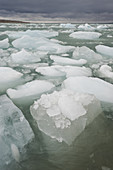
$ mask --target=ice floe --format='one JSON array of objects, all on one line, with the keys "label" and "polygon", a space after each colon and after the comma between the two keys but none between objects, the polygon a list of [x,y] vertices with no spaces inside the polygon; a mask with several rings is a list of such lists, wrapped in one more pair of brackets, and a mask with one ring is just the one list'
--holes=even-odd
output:
[{"label": "ice floe", "polygon": [[90,25],[86,23],[85,25],[80,25],[79,24],[78,29],[83,30],[95,30],[95,28]]},{"label": "ice floe", "polygon": [[13,68],[7,67],[0,67],[0,92],[2,92],[9,88],[9,87],[13,87],[18,84],[20,84],[21,80],[22,81],[21,77],[22,79],[23,74],[12,69]]},{"label": "ice floe", "polygon": [[50,59],[54,61],[54,63],[62,65],[72,65],[81,66],[87,63],[88,62],[84,59],[81,59],[77,60],[69,58],[58,56],[54,55],[50,55]]},{"label": "ice floe", "polygon": [[10,98],[18,102],[23,104],[24,102],[25,104],[33,101],[33,100],[38,98],[38,96],[39,98],[41,94],[51,91],[54,87],[53,83],[49,82],[45,80],[33,80],[35,81],[27,82],[26,84],[19,86],[18,85],[15,89],[11,89],[11,88],[7,90],[7,94],[8,94]]},{"label": "ice floe", "polygon": [[78,32],[73,32],[72,34],[68,35],[73,38],[80,39],[93,40],[97,39],[103,34],[96,32],[90,32],[80,31],[76,31]]},{"label": "ice floe", "polygon": [[[30,142],[31,142],[34,137],[34,134],[29,124],[25,118],[23,114],[20,109],[16,107],[13,103],[6,95],[2,95],[1,97],[0,95],[0,164],[1,170],[5,164],[7,164],[11,163],[11,161],[15,159],[18,163],[19,161],[19,151],[22,153],[25,146]],[[24,151],[25,153],[25,150]]]},{"label": "ice floe", "polygon": [[97,52],[101,54],[106,56],[113,57],[113,47],[111,47],[104,45],[98,45],[95,47]]},{"label": "ice floe", "polygon": [[31,37],[27,35],[26,35],[22,37],[17,39],[12,42],[13,46],[16,48],[23,49],[21,48],[30,49],[34,49],[45,52],[54,53],[52,54],[65,53],[71,51],[73,51],[75,47],[73,46],[64,46],[57,43],[59,42],[55,43],[57,42],[52,42],[52,41],[46,38],[37,38]]},{"label": "ice floe", "polygon": [[20,64],[26,64],[33,63],[41,61],[40,56],[39,54],[39,56],[33,53],[29,52],[25,51],[27,50],[22,49],[22,50],[16,53],[13,53],[10,57],[10,61],[11,63]]},{"label": "ice floe", "polygon": [[75,93],[72,91],[67,90],[63,90],[58,92],[56,91],[51,94],[43,95],[42,95],[40,99],[34,102],[34,103],[30,108],[31,113],[33,117],[37,122],[37,124],[40,130],[44,133],[52,138],[54,138],[60,142],[64,141],[65,142],[70,145],[79,134],[84,130],[85,126],[92,122],[96,116],[97,117],[102,111],[101,110],[100,102],[92,95],[81,93]]},{"label": "ice floe", "polygon": [[85,59],[86,59],[88,63],[92,63],[90,64],[94,63],[97,63],[101,61],[103,59],[101,55],[96,53],[92,50],[89,48],[85,46],[81,46],[83,47],[76,47],[73,53],[73,58],[76,59],[82,59],[80,58]]},{"label": "ice floe", "polygon": [[98,73],[99,77],[101,77],[113,79],[113,71],[111,67],[107,65],[103,65],[99,68]]},{"label": "ice floe", "polygon": [[81,92],[95,95],[99,100],[104,102],[113,103],[113,94],[112,96],[113,90],[113,85],[105,81],[98,78],[86,77],[69,77],[68,79],[64,80],[62,87],[64,87],[64,88],[72,90],[76,92]]},{"label": "ice floe", "polygon": [[0,48],[4,49],[9,47],[9,42],[8,38],[5,39],[0,41]]},{"label": "ice floe", "polygon": [[76,28],[74,24],[68,23],[66,24],[60,24],[60,26],[58,27],[63,28]]}]

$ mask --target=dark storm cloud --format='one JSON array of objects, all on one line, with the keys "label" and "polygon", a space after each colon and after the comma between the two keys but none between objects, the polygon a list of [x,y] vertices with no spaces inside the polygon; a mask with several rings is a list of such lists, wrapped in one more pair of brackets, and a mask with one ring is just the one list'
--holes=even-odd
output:
[{"label": "dark storm cloud", "polygon": [[[109,18],[108,14],[109,16],[113,11],[113,0],[0,0],[0,10],[4,11],[8,11],[5,13],[9,13],[12,15],[16,13],[29,13],[33,14],[33,13],[45,15],[43,16],[48,17],[69,17],[71,18],[80,17],[84,15],[86,16],[88,13],[88,16],[93,14],[94,15],[98,15],[96,14],[103,15],[101,14],[105,15],[106,13]],[[3,15],[5,14],[1,14],[1,16]]]}]

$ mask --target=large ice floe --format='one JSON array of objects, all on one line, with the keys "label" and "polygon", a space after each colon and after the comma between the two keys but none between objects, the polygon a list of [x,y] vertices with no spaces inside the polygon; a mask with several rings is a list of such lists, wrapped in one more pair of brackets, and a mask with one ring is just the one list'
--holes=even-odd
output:
[{"label": "large ice floe", "polygon": [[103,34],[96,32],[92,32],[80,31],[76,31],[78,32],[73,32],[72,34],[68,35],[73,38],[80,39],[93,40],[97,39]]},{"label": "large ice floe", "polygon": [[28,30],[24,31],[17,31],[19,32],[15,31],[8,31],[1,33],[3,34],[7,34],[9,37],[14,39],[23,37],[24,36],[28,36],[32,37],[36,38],[34,37],[40,38],[41,37],[50,38],[58,36],[59,33],[55,31],[51,31],[47,30],[49,31],[45,30]]},{"label": "large ice floe", "polygon": [[[16,154],[18,154],[17,151],[21,153],[22,154],[24,147],[30,142],[31,142],[34,137],[34,134],[31,129],[29,124],[22,113],[21,110],[16,107],[13,103],[6,95],[2,95],[1,97],[0,95],[0,169],[3,169],[3,166],[11,163],[11,161],[15,159],[18,163],[19,161],[19,155]],[[15,150],[16,147],[16,152]],[[24,151],[25,153],[25,150]]]},{"label": "large ice floe", "polygon": [[44,53],[41,54],[40,52],[39,56],[37,52],[37,54],[30,52],[25,51],[27,50],[22,49],[22,50],[16,53],[12,53],[12,55],[10,57],[10,63],[21,64],[27,64],[41,61],[41,59],[39,58],[46,56],[46,52],[44,56]]},{"label": "large ice floe", "polygon": [[8,38],[5,39],[0,41],[0,48],[4,48],[2,49],[7,48],[9,47],[9,42]]},{"label": "large ice floe", "polygon": [[85,46],[81,46],[83,47],[76,47],[73,53],[73,58],[76,59],[83,59],[88,60],[86,61],[90,64],[97,63],[101,61],[103,59],[101,55],[96,53],[92,50],[89,48]]},{"label": "large ice floe", "polygon": [[95,28],[90,25],[86,23],[85,25],[79,25],[78,28],[80,30],[95,30]]},{"label": "large ice floe", "polygon": [[69,58],[59,56],[53,55],[52,56],[51,54],[50,59],[54,61],[54,64],[67,65],[72,65],[81,66],[87,63],[88,62],[84,59],[81,59],[77,60]]},{"label": "large ice floe", "polygon": [[101,54],[109,57],[113,57],[113,47],[111,47],[104,45],[98,45],[95,47],[97,52]]},{"label": "large ice floe", "polygon": [[71,51],[73,51],[75,47],[73,46],[64,46],[52,41],[46,38],[40,37],[42,38],[29,37],[31,36],[26,35],[25,36],[21,36],[23,37],[17,39],[12,42],[13,46],[16,48],[23,49],[21,48],[30,49],[36,49],[36,50],[49,52],[50,54],[53,53],[53,54],[64,53]]},{"label": "large ice floe", "polygon": [[103,102],[112,103],[113,103],[113,85],[105,81],[98,78],[86,77],[82,76],[84,77],[69,77],[68,79],[64,80],[64,81],[62,85],[64,88],[72,90],[76,92],[81,92],[95,95],[97,99],[98,99]]},{"label": "large ice floe", "polygon": [[9,87],[13,87],[17,85],[18,83],[19,85],[22,80],[22,78],[23,74],[12,69],[13,68],[7,67],[0,67],[0,92],[2,92],[9,88]]},{"label": "large ice floe", "polygon": [[76,93],[72,91],[68,90],[63,90],[59,92],[55,91],[51,94],[46,94],[48,95],[43,94],[39,100],[35,101],[33,105],[30,108],[31,113],[33,117],[37,122],[37,124],[40,130],[44,133],[52,138],[57,140],[60,142],[64,141],[65,142],[69,145],[73,142],[76,137],[85,129],[86,125],[87,125],[93,121],[95,117],[96,117],[102,112],[99,100],[93,95],[82,93]]},{"label": "large ice floe", "polygon": [[33,100],[38,98],[39,96],[40,98],[40,95],[46,92],[47,92],[51,91],[54,87],[54,83],[53,85],[52,83],[45,80],[33,80],[35,81],[27,82],[26,84],[18,86],[14,89],[11,89],[11,88],[7,90],[7,94],[8,94],[10,98],[18,102],[19,103],[24,104],[25,102],[25,104],[33,101]]},{"label": "large ice floe", "polygon": [[108,78],[112,79],[113,81],[113,71],[111,67],[107,65],[103,65],[99,68],[98,73],[99,77]]},{"label": "large ice floe", "polygon": [[47,67],[38,67],[36,70],[36,72],[40,73],[45,76],[54,77],[60,77],[67,76],[65,77],[78,76],[92,76],[92,72],[90,68],[87,68],[83,66],[84,67],[72,66],[67,66],[53,65],[55,66]]}]

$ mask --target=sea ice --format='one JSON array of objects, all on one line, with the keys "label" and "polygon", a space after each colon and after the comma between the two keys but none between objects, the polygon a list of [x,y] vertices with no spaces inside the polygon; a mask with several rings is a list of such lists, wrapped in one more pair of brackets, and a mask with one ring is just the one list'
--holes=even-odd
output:
[{"label": "sea ice", "polygon": [[86,93],[95,95],[97,99],[99,99],[101,101],[109,103],[113,103],[113,85],[105,81],[98,78],[86,77],[69,77],[68,79],[64,80],[63,85],[62,83],[62,87],[68,89],[72,90],[76,92]]},{"label": "sea ice", "polygon": [[87,63],[88,62],[84,59],[81,59],[77,60],[69,58],[57,56],[56,55],[52,55],[51,54],[50,59],[54,61],[54,63],[56,63],[62,65],[72,65],[81,66]]},{"label": "sea ice", "polygon": [[95,30],[95,28],[90,25],[86,23],[85,25],[80,25],[79,24],[78,29],[83,30]]},{"label": "sea ice", "polygon": [[81,46],[83,47],[76,47],[73,53],[73,58],[76,59],[82,59],[80,58],[87,60],[88,63],[91,64],[100,62],[102,60],[102,56],[101,55],[96,53],[92,50],[89,48],[85,46]]},{"label": "sea ice", "polygon": [[87,68],[83,66],[84,67],[72,66],[61,66],[55,65],[57,66],[51,66],[55,68],[56,68],[56,69],[61,71],[64,72],[65,72],[67,79],[68,77],[79,76],[92,76],[92,72],[90,68]]},{"label": "sea ice", "polygon": [[58,70],[58,69],[51,66],[52,67],[47,66],[49,67],[38,67],[36,70],[36,72],[40,73],[45,76],[54,77],[60,77],[65,76],[65,72]]},{"label": "sea ice", "polygon": [[51,91],[54,87],[55,86],[51,83],[45,80],[35,80],[30,82],[29,82],[23,85],[19,86],[14,89],[11,89],[11,88],[7,90],[7,94],[8,94],[10,98],[20,103],[32,102],[32,100],[37,99],[41,94]]},{"label": "sea ice", "polygon": [[9,47],[9,42],[8,38],[5,39],[0,41],[0,48],[4,48],[2,49],[7,48]]},{"label": "sea ice", "polygon": [[98,45],[95,47],[97,52],[101,54],[109,57],[113,57],[113,47],[111,47],[103,45]]},{"label": "sea ice", "polygon": [[35,53],[27,52],[26,50],[22,49],[22,50],[16,53],[13,53],[10,57],[10,61],[11,63],[20,64],[27,64],[41,61],[40,58],[40,56],[33,54]]},{"label": "sea ice", "polygon": [[0,92],[2,92],[9,88],[9,87],[13,87],[18,84],[21,83],[19,82],[23,80],[21,79],[23,75],[24,74],[20,74],[22,73],[16,71],[11,68],[7,67],[0,67]]},{"label": "sea ice", "polygon": [[15,153],[14,155],[15,150],[18,150],[15,148],[18,148],[22,155],[22,153],[25,146],[26,145],[30,142],[31,142],[34,137],[34,135],[32,129],[31,129],[29,124],[22,113],[21,110],[16,107],[13,103],[6,95],[2,95],[1,97],[0,95],[0,166],[2,169],[2,166],[6,164],[11,162],[14,158],[17,161],[19,161],[19,157],[17,158],[18,155]]},{"label": "sea ice", "polygon": [[97,29],[107,29],[109,27],[106,25],[99,25],[98,24]]},{"label": "sea ice", "polygon": [[113,72],[111,67],[107,65],[103,65],[99,68],[98,73],[99,77],[103,77],[113,79]]},{"label": "sea ice", "polygon": [[92,95],[81,93],[75,93],[72,91],[67,90],[63,90],[58,92],[56,91],[51,94],[43,95],[42,95],[40,99],[34,102],[34,103],[30,108],[31,113],[33,117],[37,122],[37,124],[40,130],[44,133],[52,138],[54,138],[60,142],[64,141],[65,142],[69,145],[73,142],[76,137],[84,130],[85,126],[92,122],[95,117],[99,114],[101,113],[101,109],[100,102]]},{"label": "sea ice", "polygon": [[74,24],[68,23],[66,24],[60,24],[60,28],[76,28]]},{"label": "sea ice", "polygon": [[39,38],[31,37],[27,35],[26,35],[22,37],[17,39],[12,42],[13,46],[16,48],[23,49],[21,48],[30,49],[36,49],[40,51],[52,53],[54,54],[54,53],[56,54],[61,53],[65,53],[71,51],[72,51],[76,48],[73,46],[65,46],[58,44],[58,41],[57,43],[53,42],[50,40],[46,38]]},{"label": "sea ice", "polygon": [[93,40],[97,39],[103,34],[96,32],[89,32],[81,31],[77,31],[79,32],[75,32],[69,35],[69,36],[73,38],[80,39]]}]

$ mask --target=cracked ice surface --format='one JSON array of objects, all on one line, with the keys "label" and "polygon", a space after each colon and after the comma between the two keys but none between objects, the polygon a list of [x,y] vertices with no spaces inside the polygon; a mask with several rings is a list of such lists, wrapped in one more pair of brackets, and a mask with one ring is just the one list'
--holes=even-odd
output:
[{"label": "cracked ice surface", "polygon": [[61,90],[63,91],[56,92],[56,91],[51,94],[43,95],[42,95],[40,99],[34,102],[34,103],[30,108],[31,113],[33,117],[37,122],[37,124],[40,130],[44,133],[52,138],[54,138],[60,142],[64,141],[65,142],[70,145],[74,140],[84,129],[87,124],[91,123],[96,116],[101,113],[101,109],[100,102],[92,95],[81,93],[74,93],[73,91],[65,90]]}]

